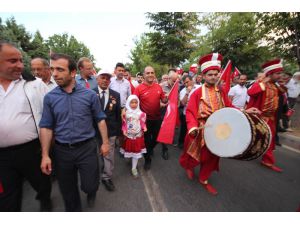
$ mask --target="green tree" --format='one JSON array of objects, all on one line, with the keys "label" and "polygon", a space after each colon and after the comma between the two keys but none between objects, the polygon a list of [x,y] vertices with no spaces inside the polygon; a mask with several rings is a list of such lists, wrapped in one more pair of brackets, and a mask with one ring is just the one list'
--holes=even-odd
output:
[{"label": "green tree", "polygon": [[195,47],[193,41],[195,38],[199,31],[197,26],[199,22],[197,13],[169,12],[159,12],[157,13],[147,13],[147,17],[151,20],[148,24],[154,31],[146,34],[148,35],[151,47],[150,50],[150,54],[154,62],[164,65],[165,64],[169,65],[169,67],[173,67],[177,66],[188,58]]},{"label": "green tree", "polygon": [[23,51],[27,52],[31,48],[30,46],[31,34],[27,31],[23,25],[18,25],[14,17],[13,17],[6,20],[5,25],[1,25],[1,34],[0,38],[14,43],[21,47]]},{"label": "green tree", "polygon": [[262,34],[271,50],[274,55],[279,56],[287,60],[291,68],[297,69],[291,65],[298,65],[298,69],[300,69],[300,12],[273,12],[271,13],[257,13],[259,24],[262,30]]},{"label": "green tree", "polygon": [[159,64],[155,62],[152,60],[151,51],[151,44],[148,36],[144,34],[138,39],[134,40],[135,46],[131,51],[130,54],[130,59],[132,60],[132,64],[129,67],[132,73],[132,74],[136,74],[138,72],[143,72],[145,67],[149,65],[153,67],[155,69],[156,73],[159,77],[163,74],[168,70],[168,65]]},{"label": "green tree", "polygon": [[68,54],[68,55],[72,56],[75,61],[77,61],[82,57],[87,57],[94,61],[94,56],[91,54],[89,49],[82,43],[78,41],[77,40],[73,35],[70,36],[66,33],[61,34],[63,35],[55,34],[54,35],[49,37],[47,41],[47,45],[51,50],[52,52]]},{"label": "green tree", "polygon": [[70,36],[66,33],[61,35],[55,34],[53,35],[47,40],[44,39],[39,31],[36,31],[33,36],[26,29],[23,25],[18,25],[16,21],[13,17],[6,20],[6,21],[3,25],[1,17],[0,19],[0,39],[3,40],[9,41],[16,44],[22,52],[26,72],[30,72],[30,61],[32,58],[39,57],[49,59],[50,48],[52,52],[64,53],[73,57],[77,61],[82,56],[89,57],[94,62],[94,58],[89,49],[82,43],[76,40],[76,38],[72,35]]},{"label": "green tree", "polygon": [[213,52],[219,52],[224,56],[223,65],[230,59],[233,63],[233,64],[239,68],[241,72],[254,76],[254,74],[260,70],[260,66],[264,61],[270,57],[270,53],[268,47],[262,44],[262,39],[260,29],[257,25],[257,18],[254,13],[213,13],[204,15],[201,21],[208,31],[205,35],[199,37],[196,42],[199,47],[191,55],[190,60],[195,60],[201,56]]},{"label": "green tree", "polygon": [[28,51],[28,55],[32,58],[39,57],[47,59],[49,59],[49,49],[46,44],[46,43],[43,38],[39,31],[38,31],[35,33],[30,45],[31,46],[31,50]]}]

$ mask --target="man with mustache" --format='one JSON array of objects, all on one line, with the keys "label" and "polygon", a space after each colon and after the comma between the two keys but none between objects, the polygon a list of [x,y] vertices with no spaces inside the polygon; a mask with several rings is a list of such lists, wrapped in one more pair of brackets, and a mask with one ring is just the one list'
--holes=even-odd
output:
[{"label": "man with mustache", "polygon": [[41,80],[29,75],[22,74],[24,67],[22,55],[20,51],[11,43],[0,41],[0,112],[1,116],[0,123],[0,200],[0,211],[21,211],[22,199],[22,187],[24,178],[28,181],[38,194],[36,198],[40,201],[40,211],[51,211],[52,207],[50,198],[51,188],[50,177],[41,173],[40,166],[41,159],[40,142],[39,138],[40,130],[38,126],[40,121],[43,108],[43,99],[48,90],[47,86]]}]

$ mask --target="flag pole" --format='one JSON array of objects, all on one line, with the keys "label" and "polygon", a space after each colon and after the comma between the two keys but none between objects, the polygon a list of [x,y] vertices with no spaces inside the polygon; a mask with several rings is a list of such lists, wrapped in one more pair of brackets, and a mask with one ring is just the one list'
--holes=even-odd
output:
[{"label": "flag pole", "polygon": [[222,73],[219,79],[215,85],[216,86],[218,86],[221,80],[223,75],[224,75],[225,72],[227,67],[228,67],[230,62],[232,61],[230,60],[228,61],[226,66],[222,72]]},{"label": "flag pole", "polygon": [[173,85],[169,93],[172,91],[175,86],[175,84],[179,82],[179,79],[177,79]]}]

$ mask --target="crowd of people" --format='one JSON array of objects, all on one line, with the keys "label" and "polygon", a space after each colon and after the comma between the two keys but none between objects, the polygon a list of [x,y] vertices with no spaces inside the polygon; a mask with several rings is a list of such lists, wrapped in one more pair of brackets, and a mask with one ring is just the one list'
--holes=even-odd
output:
[{"label": "crowd of people", "polygon": [[[235,108],[245,113],[258,115],[269,125],[272,136],[271,144],[263,156],[260,164],[276,172],[282,172],[282,169],[275,165],[274,151],[276,143],[280,145],[277,133],[291,129],[290,119],[300,92],[300,71],[293,75],[285,71],[280,59],[271,60],[262,65],[262,72],[258,74],[255,82],[247,88],[247,75],[241,73],[227,94],[220,79],[222,54],[212,53],[199,58],[198,66],[201,72],[179,71],[172,68],[158,81],[154,68],[150,65],[133,77],[123,63],[117,63],[113,72],[103,68],[97,74],[93,74],[94,66],[89,58],[83,57],[76,63],[71,56],[58,53],[51,54],[50,62],[42,58],[33,58],[30,63],[32,74],[23,74],[24,64],[20,50],[10,42],[0,41],[0,48],[0,183],[0,211],[21,211],[22,199],[22,185],[25,177],[37,193],[36,197],[40,202],[40,211],[52,211],[51,184],[53,175],[57,180],[66,211],[82,211],[78,180],[79,173],[81,190],[86,193],[88,206],[94,206],[99,183],[103,183],[107,191],[115,191],[113,177],[115,152],[120,152],[124,158],[130,158],[132,163],[131,173],[134,179],[139,177],[138,162],[140,158],[144,158],[143,170],[147,171],[151,169],[153,151],[157,144],[161,147],[161,155],[164,160],[169,160],[168,145],[156,141],[168,104],[168,97],[175,83],[179,82],[178,104],[180,123],[180,131],[175,144],[182,152],[179,162],[189,179],[194,179],[194,168],[200,164],[199,182],[209,194],[216,195],[218,190],[208,181],[212,172],[219,170],[220,157],[212,153],[206,145],[204,137],[204,129],[207,119],[217,110],[227,107]],[[99,169],[99,157],[103,165]]]}]

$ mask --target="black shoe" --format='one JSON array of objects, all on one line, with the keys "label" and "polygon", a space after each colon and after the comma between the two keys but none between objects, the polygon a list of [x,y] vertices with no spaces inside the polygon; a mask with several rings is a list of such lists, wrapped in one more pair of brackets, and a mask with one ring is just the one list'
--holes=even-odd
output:
[{"label": "black shoe", "polygon": [[278,128],[278,132],[287,132],[287,130],[283,128],[279,127],[281,128]]},{"label": "black shoe", "polygon": [[126,158],[123,156],[125,155],[120,152],[119,153],[119,157],[122,158]]},{"label": "black shoe", "polygon": [[87,194],[87,204],[89,208],[93,208],[95,204],[96,195],[96,191],[95,193],[91,193]]},{"label": "black shoe", "polygon": [[111,191],[111,192],[115,190],[115,187],[111,179],[107,179],[109,180],[102,180],[102,182],[104,185],[107,191]]},{"label": "black shoe", "polygon": [[144,170],[148,171],[146,170],[150,170],[151,166],[151,158],[145,158],[144,169]]},{"label": "black shoe", "polygon": [[276,142],[276,145],[281,147],[283,145],[279,142]]},{"label": "black shoe", "polygon": [[42,199],[44,200],[40,200],[40,212],[52,212],[52,210],[53,208],[51,199]]},{"label": "black shoe", "polygon": [[170,159],[169,158],[168,149],[163,149],[161,154],[163,159],[166,160]]}]

